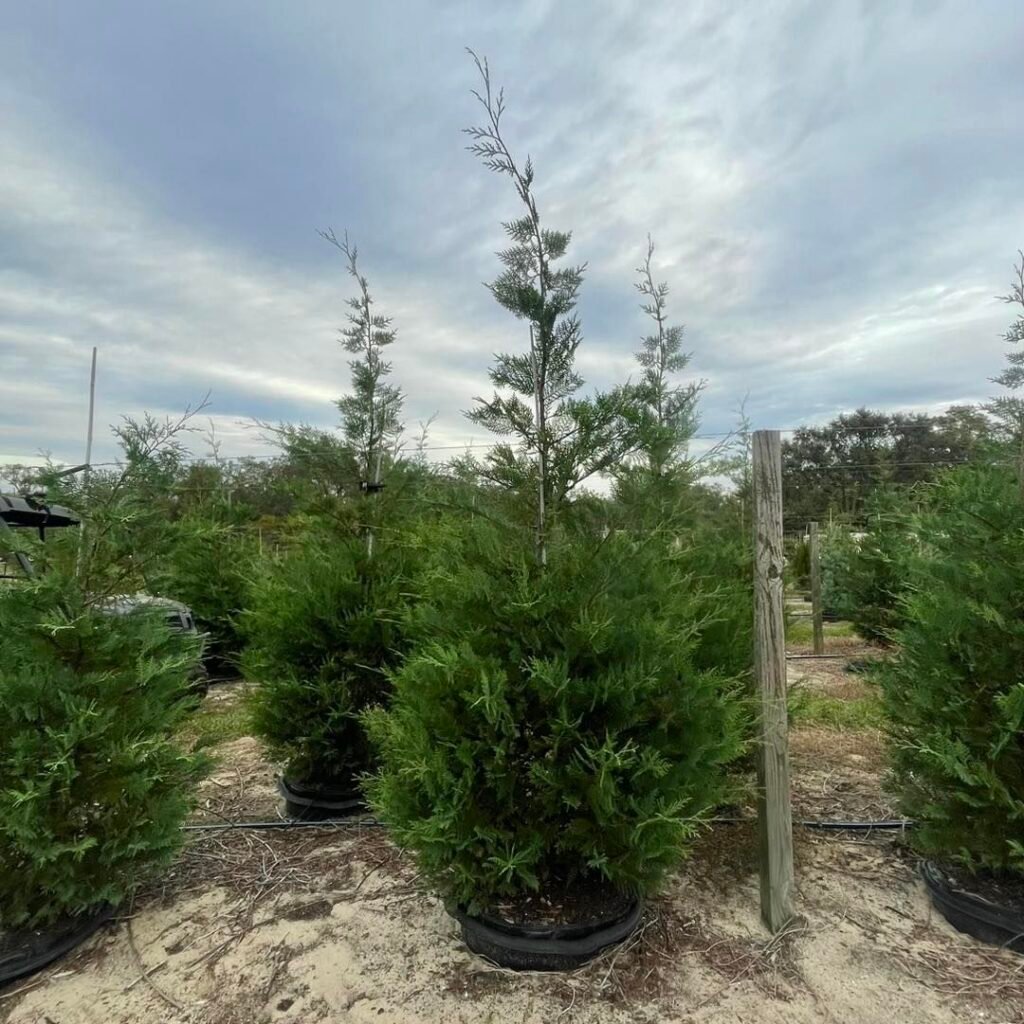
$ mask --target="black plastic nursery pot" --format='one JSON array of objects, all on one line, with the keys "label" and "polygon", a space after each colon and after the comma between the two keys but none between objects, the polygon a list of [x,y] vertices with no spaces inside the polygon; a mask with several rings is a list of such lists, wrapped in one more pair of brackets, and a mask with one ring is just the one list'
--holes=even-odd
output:
[{"label": "black plastic nursery pot", "polygon": [[624,899],[624,906],[610,913],[601,913],[584,922],[559,924],[541,923],[513,923],[491,913],[473,915],[458,906],[448,906],[447,911],[460,923],[463,940],[469,949],[499,966],[515,970],[558,971],[571,970],[587,963],[604,950],[627,939],[635,930],[642,916],[643,904],[639,897]]},{"label": "black plastic nursery pot", "polygon": [[954,928],[984,942],[1024,954],[1024,913],[1009,907],[1003,906],[960,889],[951,884],[946,872],[933,862],[924,860],[920,866],[920,873],[929,892],[933,904]]},{"label": "black plastic nursery pot", "polygon": [[337,782],[321,784],[307,780],[292,780],[283,775],[278,778],[278,789],[285,802],[285,813],[290,818],[307,821],[328,820],[345,817],[366,810],[366,805],[358,784],[353,781],[342,783]]},{"label": "black plastic nursery pot", "polygon": [[65,917],[52,924],[40,929],[20,929],[0,932],[0,987],[39,971],[70,952],[94,934],[111,919],[114,911],[112,906],[105,904],[90,913]]}]

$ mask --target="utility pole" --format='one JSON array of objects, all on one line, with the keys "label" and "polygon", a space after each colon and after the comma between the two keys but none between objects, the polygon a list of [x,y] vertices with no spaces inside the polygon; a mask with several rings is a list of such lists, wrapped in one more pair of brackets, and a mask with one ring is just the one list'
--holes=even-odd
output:
[{"label": "utility pole", "polygon": [[89,397],[88,420],[85,459],[84,479],[87,483],[90,476],[93,439],[96,374],[97,366],[97,349],[94,345],[92,349]]}]

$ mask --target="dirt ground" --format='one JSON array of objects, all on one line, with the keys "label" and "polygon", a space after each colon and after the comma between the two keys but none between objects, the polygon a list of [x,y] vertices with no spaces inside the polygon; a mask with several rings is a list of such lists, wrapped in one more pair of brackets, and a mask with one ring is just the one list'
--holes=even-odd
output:
[{"label": "dirt ground", "polygon": [[[576,972],[562,975],[516,974],[497,969],[465,950],[454,922],[418,881],[412,862],[390,843],[383,829],[364,826],[296,831],[195,832],[175,869],[143,894],[116,924],[48,971],[0,993],[0,1021],[10,1024],[214,1024],[354,1022],[491,1024],[738,1022],[933,1024],[940,1022],[1024,1022],[1024,958],[982,946],[954,931],[930,908],[911,858],[891,835],[796,833],[799,919],[774,938],[759,923],[755,830],[752,823],[711,827],[667,891],[648,903],[643,926],[630,942]],[[893,812],[882,790],[884,755],[881,736],[807,724],[792,731],[795,817],[885,817]],[[278,811],[272,771],[255,740],[245,737],[220,744],[221,767],[205,785],[198,821],[276,818]],[[836,664],[804,662],[796,670],[805,684],[833,694],[857,695],[865,684]]]}]

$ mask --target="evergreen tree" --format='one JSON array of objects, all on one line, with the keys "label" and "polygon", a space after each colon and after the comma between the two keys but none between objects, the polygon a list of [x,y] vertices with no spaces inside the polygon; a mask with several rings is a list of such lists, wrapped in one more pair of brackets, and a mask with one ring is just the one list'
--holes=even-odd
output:
[{"label": "evergreen tree", "polygon": [[308,529],[292,550],[266,565],[253,584],[247,609],[241,619],[247,642],[242,661],[246,676],[258,683],[252,698],[254,728],[275,760],[285,763],[285,774],[292,782],[325,785],[348,783],[372,766],[373,759],[359,715],[369,707],[386,702],[391,690],[386,670],[402,651],[401,617],[405,599],[406,549],[396,541],[381,546],[372,557],[358,536]]},{"label": "evergreen tree", "polygon": [[[1020,262],[1014,266],[1015,277],[1010,292],[1000,297],[1003,302],[1020,307],[1021,311],[1004,335],[1004,341],[1009,345],[1022,347],[1006,352],[1006,368],[992,381],[1015,393],[1024,383],[1024,294],[1024,251],[1019,251]],[[1002,426],[1002,433],[1019,451],[1021,464],[1019,470],[1022,489],[1024,489],[1024,400],[1014,394],[1000,396],[991,401],[987,407],[996,417]]]},{"label": "evergreen tree", "polygon": [[0,837],[0,927],[38,926],[106,904],[120,905],[149,871],[171,860],[182,844],[181,825],[194,803],[195,787],[207,769],[206,758],[186,751],[176,735],[192,705],[188,687],[199,653],[196,639],[172,633],[160,614],[141,610],[125,615],[110,614],[80,586],[85,574],[74,573],[78,544],[70,537],[48,539],[49,566],[34,579],[0,589]]},{"label": "evergreen tree", "polygon": [[445,895],[476,910],[532,891],[551,892],[570,882],[600,880],[627,891],[648,890],[686,853],[702,818],[729,795],[725,769],[743,750],[744,723],[734,678],[696,665],[704,633],[727,608],[710,600],[679,560],[654,537],[639,542],[620,532],[596,542],[555,530],[549,538],[549,564],[541,568],[523,536],[479,518],[438,528],[436,563],[421,584],[422,598],[410,626],[418,643],[396,675],[393,707],[367,715],[369,731],[381,748],[383,771],[369,783],[371,799],[401,845],[416,851],[421,868]]},{"label": "evergreen tree", "polygon": [[911,583],[914,561],[922,554],[913,514],[923,498],[915,491],[904,492],[891,488],[874,492],[867,503],[863,533],[856,538],[844,526],[826,530],[822,545],[823,604],[832,614],[852,622],[857,633],[866,640],[888,644],[905,621],[907,596]]},{"label": "evergreen tree", "polygon": [[478,398],[469,418],[500,436],[514,436],[515,443],[497,443],[482,471],[484,478],[531,497],[537,559],[545,565],[551,517],[576,486],[594,474],[609,470],[635,448],[637,442],[635,400],[630,388],[584,398],[576,397],[584,383],[573,364],[583,334],[575,308],[586,265],[555,266],[567,253],[572,234],[544,226],[534,191],[535,173],[531,158],[519,163],[503,138],[501,120],[505,109],[503,89],[493,94],[488,64],[470,51],[482,80],[482,91],[473,91],[486,116],[483,124],[464,129],[474,142],[468,147],[491,170],[509,177],[526,213],[502,226],[511,244],[498,254],[505,270],[488,286],[498,303],[529,326],[529,352],[498,354],[489,377],[497,390],[491,399]]},{"label": "evergreen tree", "polygon": [[697,426],[696,403],[704,382],[679,383],[671,378],[686,368],[691,356],[682,350],[684,327],[667,323],[668,282],[654,283],[652,260],[655,249],[653,241],[649,235],[645,262],[636,270],[641,279],[634,285],[645,300],[640,309],[654,322],[655,330],[644,338],[636,359],[643,369],[642,386],[639,396],[649,416],[641,449],[652,477],[661,477],[685,463],[687,445]]},{"label": "evergreen tree", "polygon": [[1024,870],[1024,741],[1024,507],[1013,472],[1002,466],[961,468],[946,475],[933,486],[928,509],[920,518],[918,532],[929,539],[927,549],[915,568],[894,655],[879,669],[885,709],[890,723],[895,780],[905,812],[919,823],[909,836],[919,850],[975,868]]},{"label": "evergreen tree", "polygon": [[346,300],[351,311],[347,314],[348,326],[341,331],[343,348],[358,357],[350,361],[352,373],[352,393],[338,400],[345,437],[356,454],[364,481],[379,485],[382,459],[394,448],[404,428],[400,420],[404,397],[400,389],[385,380],[392,372],[392,364],[384,359],[384,350],[395,341],[397,332],[390,317],[373,311],[374,304],[366,277],[360,273],[357,262],[358,251],[345,234],[341,241],[329,228],[320,235],[341,251],[346,260],[348,272],[358,285],[358,295]]},{"label": "evergreen tree", "polygon": [[667,542],[664,530],[636,537],[631,531],[584,529],[594,503],[578,500],[582,515],[558,514],[573,488],[593,472],[607,471],[638,446],[644,415],[634,388],[581,400],[574,360],[581,330],[573,308],[584,268],[552,269],[568,250],[569,236],[541,225],[530,160],[520,168],[501,136],[503,96],[492,92],[487,64],[477,59],[487,123],[469,131],[486,166],[510,177],[527,214],[505,226],[511,245],[500,255],[506,270],[490,287],[498,302],[530,327],[530,351],[499,356],[490,378],[502,392],[478,403],[472,418],[515,441],[496,446],[483,475],[529,510],[534,533],[507,529],[487,489],[472,519],[442,517],[434,523],[432,557],[416,583],[418,601],[406,621],[413,648],[392,675],[395,689],[391,707],[369,711],[364,719],[382,757],[368,795],[401,844],[416,852],[421,868],[445,895],[474,911],[538,891],[547,898],[577,884],[629,891],[647,890],[685,853],[701,819],[729,789],[725,769],[744,747],[744,726],[735,677],[707,664],[722,638],[703,643],[708,630],[723,620],[724,591],[709,592],[691,570],[701,554]]}]

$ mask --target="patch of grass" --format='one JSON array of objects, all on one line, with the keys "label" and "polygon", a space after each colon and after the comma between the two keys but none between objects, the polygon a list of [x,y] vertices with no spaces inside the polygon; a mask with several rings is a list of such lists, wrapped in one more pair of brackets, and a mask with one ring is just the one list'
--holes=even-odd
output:
[{"label": "patch of grass", "polygon": [[[813,625],[811,619],[807,618],[792,619],[787,625],[786,632],[787,641],[793,643],[811,643],[813,639]],[[856,636],[852,623],[845,621],[823,622],[823,634],[825,638],[844,638]]]},{"label": "patch of grass", "polygon": [[875,691],[856,698],[842,698],[797,686],[790,689],[788,697],[789,718],[792,725],[810,724],[840,731],[882,730],[885,720],[881,699]]},{"label": "patch of grass", "polygon": [[252,734],[251,716],[247,703],[240,701],[229,701],[217,702],[205,701],[186,724],[182,733],[193,741],[194,747],[210,747]]}]

